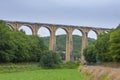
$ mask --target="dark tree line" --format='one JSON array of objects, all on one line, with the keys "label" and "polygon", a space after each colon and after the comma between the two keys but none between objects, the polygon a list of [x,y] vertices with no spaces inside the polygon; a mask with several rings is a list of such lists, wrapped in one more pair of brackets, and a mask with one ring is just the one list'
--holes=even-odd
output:
[{"label": "dark tree line", "polygon": [[105,62],[120,62],[120,24],[116,29],[112,30],[111,31],[107,33],[103,33],[99,35],[97,40],[92,44],[87,46],[84,50],[84,54],[85,58],[88,63]]}]

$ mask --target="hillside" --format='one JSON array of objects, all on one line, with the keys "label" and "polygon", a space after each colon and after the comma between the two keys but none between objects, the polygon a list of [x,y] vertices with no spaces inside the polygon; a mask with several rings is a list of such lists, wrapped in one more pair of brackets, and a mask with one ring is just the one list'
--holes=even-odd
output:
[{"label": "hillside", "polygon": [[[82,41],[82,37],[78,35],[73,35],[73,53],[74,57],[78,57],[79,59],[81,50]],[[57,35],[56,38],[56,51],[62,54],[63,52],[64,54],[66,47],[65,49],[66,41],[66,35]],[[44,42],[46,46],[49,46],[49,37],[43,37]],[[95,39],[89,38],[88,39],[89,44],[95,41]],[[63,59],[64,59],[64,58],[63,57]]]}]

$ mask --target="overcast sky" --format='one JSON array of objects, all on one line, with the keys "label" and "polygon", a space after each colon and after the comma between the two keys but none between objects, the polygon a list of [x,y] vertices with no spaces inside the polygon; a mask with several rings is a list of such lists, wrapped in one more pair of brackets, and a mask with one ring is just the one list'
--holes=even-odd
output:
[{"label": "overcast sky", "polygon": [[48,23],[62,24],[75,25],[84,26],[109,28],[115,28],[119,23],[120,25],[120,0],[0,0],[0,19],[6,20],[19,21],[35,22]]}]

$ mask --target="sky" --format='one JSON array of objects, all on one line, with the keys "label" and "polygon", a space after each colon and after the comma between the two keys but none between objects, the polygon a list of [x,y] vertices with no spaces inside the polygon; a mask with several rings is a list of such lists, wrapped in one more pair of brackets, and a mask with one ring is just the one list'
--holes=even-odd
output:
[{"label": "sky", "polygon": [[83,26],[97,27],[108,28],[114,28],[120,24],[120,0],[0,0],[0,19],[4,20],[15,21],[35,22],[45,23],[58,24],[72,25]]}]

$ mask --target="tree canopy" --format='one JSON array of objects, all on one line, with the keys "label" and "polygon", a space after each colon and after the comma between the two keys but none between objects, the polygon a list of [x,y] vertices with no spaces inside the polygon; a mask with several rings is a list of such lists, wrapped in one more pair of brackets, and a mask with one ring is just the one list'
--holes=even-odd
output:
[{"label": "tree canopy", "polygon": [[[18,62],[38,62],[40,61],[42,56],[46,53],[44,52],[49,53],[48,47],[46,47],[42,39],[43,38],[41,38],[37,36],[29,35],[24,35],[26,34],[22,31],[14,30],[10,30],[9,28],[4,21],[0,21],[0,63],[11,62],[17,63]],[[53,54],[53,52],[50,53]]]},{"label": "tree canopy", "polygon": [[120,62],[120,24],[117,28],[110,33],[110,45],[109,49],[110,51],[110,55],[112,55],[113,61],[118,62]]},{"label": "tree canopy", "polygon": [[[89,62],[93,62],[94,59],[93,58],[92,59],[93,55],[89,55],[87,54],[91,54],[93,51],[95,56],[94,57],[96,60],[96,62],[100,61],[101,62],[120,62],[120,25],[115,29],[114,29],[107,33],[103,33],[98,36],[98,38],[92,45],[94,45],[94,50],[91,46],[91,45],[87,45],[89,46],[85,48],[84,53],[85,57],[88,63]],[[89,60],[88,58],[89,56]]]}]

